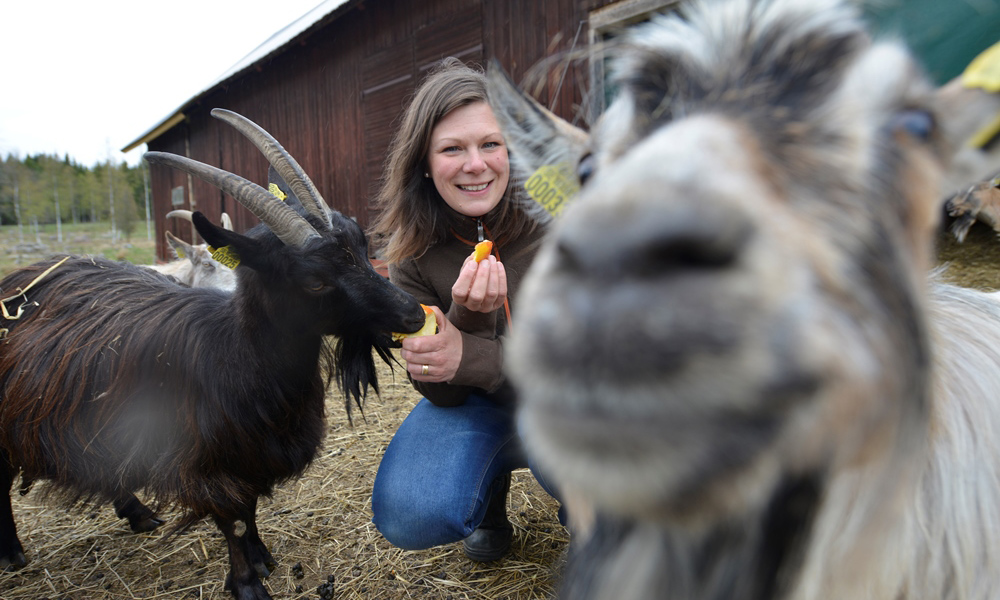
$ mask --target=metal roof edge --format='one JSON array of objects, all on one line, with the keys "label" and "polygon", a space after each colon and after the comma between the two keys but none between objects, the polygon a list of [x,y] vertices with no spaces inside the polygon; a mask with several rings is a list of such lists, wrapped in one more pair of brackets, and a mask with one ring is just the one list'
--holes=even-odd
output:
[{"label": "metal roof edge", "polygon": [[185,115],[181,112],[177,111],[132,142],[120,150],[123,154],[132,150],[142,144],[154,140],[168,130],[172,128],[177,124],[185,119]]}]

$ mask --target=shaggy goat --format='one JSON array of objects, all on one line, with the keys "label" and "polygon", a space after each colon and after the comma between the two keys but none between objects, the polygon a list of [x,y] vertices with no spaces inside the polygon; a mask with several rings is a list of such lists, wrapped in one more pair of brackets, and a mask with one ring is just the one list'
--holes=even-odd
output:
[{"label": "shaggy goat", "polygon": [[[70,499],[127,502],[133,490],[146,490],[160,503],[174,503],[190,511],[182,526],[209,515],[226,537],[231,562],[226,586],[241,600],[270,598],[261,581],[274,561],[260,537],[254,520],[258,496],[270,494],[276,484],[300,474],[315,456],[324,432],[324,394],[334,376],[347,396],[360,403],[369,386],[378,391],[372,350],[389,363],[389,331],[413,332],[423,324],[424,314],[417,301],[376,273],[368,259],[365,236],[356,222],[329,208],[296,162],[262,129],[237,114],[216,109],[211,113],[235,127],[259,147],[309,210],[303,216],[246,179],[182,157],[150,151],[145,159],[179,169],[220,187],[257,215],[263,223],[243,235],[215,226],[199,213],[192,215],[197,232],[215,248],[229,247],[239,258],[236,291],[184,287],[149,269],[88,257],[53,259],[15,272],[1,281],[4,337],[0,346],[0,476],[8,489],[19,470],[24,481],[47,479]],[[22,566],[26,562],[7,498],[0,505],[0,567]],[[335,347],[325,336],[337,336]]]},{"label": "shaggy goat", "polygon": [[901,46],[871,41],[852,7],[833,0],[729,0],[688,3],[685,17],[664,17],[637,29],[612,48],[618,95],[581,147],[559,134],[560,128],[495,70],[490,72],[491,99],[522,178],[553,164],[578,175],[581,190],[554,226],[522,288],[519,314],[507,345],[507,366],[522,395],[519,418],[528,452],[567,497],[590,507],[597,516],[589,530],[575,535],[561,594],[575,599],[891,600],[996,599],[1000,570],[1000,305],[994,296],[928,281],[934,233],[940,211],[940,177],[952,146],[942,133],[934,92]]},{"label": "shaggy goat", "polygon": [[[234,290],[236,286],[236,276],[232,269],[224,265],[213,258],[207,244],[190,244],[173,235],[170,231],[165,231],[165,238],[175,257],[172,261],[157,265],[147,265],[152,269],[174,278],[182,284],[192,287],[214,287],[228,291]],[[180,218],[191,221],[192,217],[191,211],[175,210],[167,214],[167,218]],[[232,231],[232,225],[228,214],[222,213],[222,227]]]}]

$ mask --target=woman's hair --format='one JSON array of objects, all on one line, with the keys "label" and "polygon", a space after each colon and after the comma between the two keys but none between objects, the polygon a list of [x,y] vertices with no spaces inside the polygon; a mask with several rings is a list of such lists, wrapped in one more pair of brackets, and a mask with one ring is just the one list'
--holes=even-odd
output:
[{"label": "woman's hair", "polygon": [[[468,67],[456,58],[446,58],[428,75],[415,94],[389,147],[381,188],[375,200],[378,213],[370,229],[371,236],[381,248],[381,258],[391,263],[422,255],[428,248],[448,238],[455,218],[438,192],[432,179],[424,176],[429,169],[427,159],[433,128],[447,115],[458,108],[479,102],[488,102],[485,77],[482,72]],[[516,188],[511,175],[503,200],[483,218],[494,239],[516,237],[532,229],[536,224],[509,199]]]}]

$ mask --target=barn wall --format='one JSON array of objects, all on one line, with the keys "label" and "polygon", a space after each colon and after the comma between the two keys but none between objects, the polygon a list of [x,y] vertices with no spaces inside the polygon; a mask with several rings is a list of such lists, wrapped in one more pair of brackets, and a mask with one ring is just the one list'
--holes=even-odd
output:
[{"label": "barn wall", "polygon": [[[377,188],[387,147],[403,109],[430,66],[447,55],[479,66],[495,56],[517,82],[525,81],[531,67],[547,56],[587,45],[586,19],[590,11],[609,2],[605,0],[425,0],[377,0],[355,5],[337,18],[312,30],[280,55],[217,88],[183,109],[187,120],[149,143],[150,149],[186,155],[264,184],[268,165],[257,150],[230,127],[209,116],[211,108],[222,107],[240,113],[267,129],[300,162],[330,206],[368,226],[372,217],[369,201]],[[255,217],[215,188],[196,180],[189,184],[187,176],[159,166],[151,168],[151,181],[158,236],[158,257],[168,258],[162,232],[168,229],[186,241],[200,242],[189,223],[166,223],[164,216],[172,207],[171,188],[183,185],[186,195],[183,208],[200,211],[217,223],[224,210],[233,217],[236,231],[244,231],[257,222]],[[557,64],[531,88],[533,93],[562,117],[580,122],[582,95],[587,75],[577,66],[566,69]]]}]

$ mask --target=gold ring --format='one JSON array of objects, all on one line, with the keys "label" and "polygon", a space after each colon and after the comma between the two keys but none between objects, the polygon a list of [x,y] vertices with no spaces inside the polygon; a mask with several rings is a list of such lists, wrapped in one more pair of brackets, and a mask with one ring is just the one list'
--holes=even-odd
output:
[{"label": "gold ring", "polygon": [[425,376],[428,375],[429,371],[429,366],[425,364],[422,367],[421,371],[421,375]]}]

